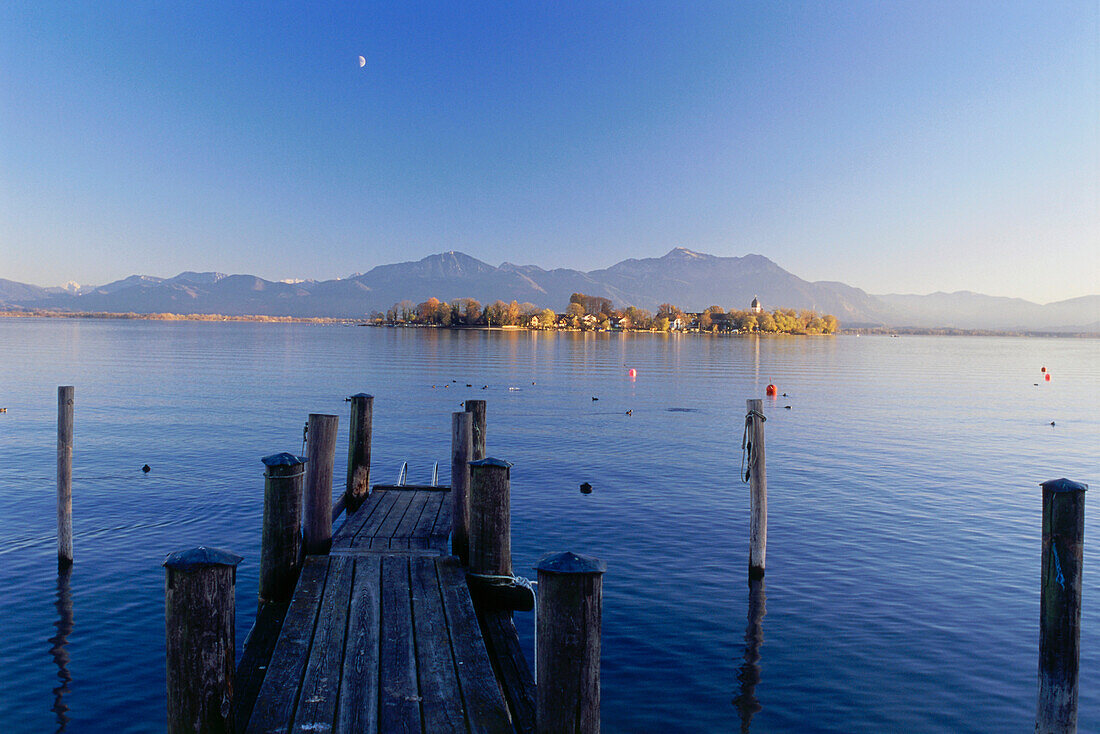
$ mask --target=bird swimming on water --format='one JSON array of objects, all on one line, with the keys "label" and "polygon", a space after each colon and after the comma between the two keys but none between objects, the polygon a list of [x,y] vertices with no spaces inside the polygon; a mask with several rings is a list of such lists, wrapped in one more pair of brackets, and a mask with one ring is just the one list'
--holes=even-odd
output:
[{"label": "bird swimming on water", "polygon": [[147,464],[143,465],[142,470],[144,473],[148,473],[151,471],[151,467]]},{"label": "bird swimming on water", "polygon": [[581,493],[588,494],[592,493],[592,485],[587,482],[583,482],[580,486]]}]

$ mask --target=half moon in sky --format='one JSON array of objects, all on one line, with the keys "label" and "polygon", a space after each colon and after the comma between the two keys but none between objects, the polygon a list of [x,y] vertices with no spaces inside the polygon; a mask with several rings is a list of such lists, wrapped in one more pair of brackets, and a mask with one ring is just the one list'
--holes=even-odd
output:
[{"label": "half moon in sky", "polygon": [[359,56],[358,59],[360,68],[364,67],[366,64],[366,60],[363,56]]}]

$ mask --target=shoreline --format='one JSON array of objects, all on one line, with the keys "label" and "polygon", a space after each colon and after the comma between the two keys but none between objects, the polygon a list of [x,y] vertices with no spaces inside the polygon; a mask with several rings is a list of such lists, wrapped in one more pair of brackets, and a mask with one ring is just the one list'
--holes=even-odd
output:
[{"label": "shoreline", "polygon": [[86,319],[91,320],[131,320],[173,322],[206,322],[299,323],[328,325],[339,324],[388,328],[441,329],[459,331],[534,331],[611,333],[698,334],[724,336],[794,336],[809,337],[842,335],[849,336],[954,336],[1100,338],[1100,332],[1078,332],[1064,331],[964,329],[949,327],[867,327],[841,328],[834,334],[801,334],[786,332],[704,332],[685,330],[665,332],[654,330],[592,330],[564,328],[544,329],[521,326],[493,326],[473,325],[445,326],[422,324],[394,324],[373,322],[368,319],[344,317],[308,317],[210,314],[140,313],[0,310],[0,318]]}]

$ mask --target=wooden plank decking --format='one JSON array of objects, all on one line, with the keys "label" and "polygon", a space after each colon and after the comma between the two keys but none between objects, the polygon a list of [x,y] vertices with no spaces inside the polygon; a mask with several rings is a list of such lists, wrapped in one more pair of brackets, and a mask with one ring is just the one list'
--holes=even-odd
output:
[{"label": "wooden plank decking", "polygon": [[459,561],[447,553],[451,525],[451,496],[447,488],[377,487],[368,500],[334,535],[330,556],[308,556],[253,705],[246,707],[247,732],[514,732],[507,702],[497,679]]}]

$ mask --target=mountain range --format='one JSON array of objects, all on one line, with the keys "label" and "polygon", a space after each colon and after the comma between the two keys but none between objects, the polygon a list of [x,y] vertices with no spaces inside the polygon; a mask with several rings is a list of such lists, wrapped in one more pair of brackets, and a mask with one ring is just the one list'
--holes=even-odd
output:
[{"label": "mountain range", "polygon": [[588,272],[504,263],[496,267],[460,252],[440,253],[415,261],[383,265],[345,279],[269,281],[252,275],[228,275],[212,272],[185,272],[168,279],[139,274],[95,288],[72,283],[47,289],[0,278],[0,309],[42,309],[81,312],[210,314],[356,318],[388,309],[400,300],[422,301],[433,296],[445,301],[468,296],[485,304],[497,300],[527,302],[562,312],[573,292],[609,298],[618,306],[632,305],[653,310],[666,301],[689,311],[700,311],[711,305],[744,310],[756,295],[768,310],[775,307],[808,308],[835,315],[844,327],[875,326],[1033,331],[1100,332],[1100,294],[1042,305],[1020,299],[989,296],[965,291],[924,295],[874,295],[840,282],[802,280],[762,255],[719,257],[677,247],[662,257],[625,260],[607,268]]}]

